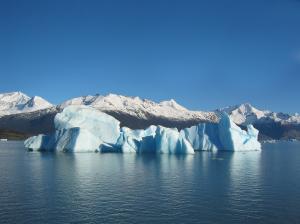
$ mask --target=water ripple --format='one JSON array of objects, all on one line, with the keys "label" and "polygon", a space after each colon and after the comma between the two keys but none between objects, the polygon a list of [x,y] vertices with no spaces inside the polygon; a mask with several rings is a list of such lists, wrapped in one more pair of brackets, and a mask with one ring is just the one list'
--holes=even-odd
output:
[{"label": "water ripple", "polygon": [[29,153],[25,151],[20,143],[8,143],[0,145],[0,223],[153,223],[157,222],[190,223],[299,223],[300,217],[300,155],[299,144],[279,145],[267,148],[260,152],[238,153],[215,153],[203,152],[190,156],[102,154]]}]

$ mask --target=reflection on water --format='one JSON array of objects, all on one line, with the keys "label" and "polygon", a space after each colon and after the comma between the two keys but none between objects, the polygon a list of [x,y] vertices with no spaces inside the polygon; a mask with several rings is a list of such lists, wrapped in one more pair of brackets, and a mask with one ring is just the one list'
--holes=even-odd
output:
[{"label": "reflection on water", "polygon": [[266,145],[262,152],[233,153],[227,152],[200,152],[193,155],[154,155],[81,153],[75,154],[26,152],[23,148],[21,143],[0,143],[0,223],[52,223],[71,222],[88,223],[92,222],[101,223],[151,223],[156,222],[189,223],[242,223],[297,223],[300,219],[299,211],[300,205],[300,158],[299,143],[276,145]]},{"label": "reflection on water", "polygon": [[230,157],[229,158],[229,164],[230,182],[233,189],[233,191],[237,191],[243,187],[243,184],[250,186],[252,187],[250,188],[254,188],[259,184],[260,176],[260,160],[261,152],[259,151],[256,151],[252,152],[246,152],[242,153],[236,152],[238,153],[232,153]]}]

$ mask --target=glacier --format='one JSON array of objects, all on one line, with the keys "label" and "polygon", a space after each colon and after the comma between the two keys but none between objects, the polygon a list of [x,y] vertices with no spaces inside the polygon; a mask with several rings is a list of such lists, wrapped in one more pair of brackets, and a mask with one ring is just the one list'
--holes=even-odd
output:
[{"label": "glacier", "polygon": [[161,126],[151,126],[146,129],[139,129],[135,130],[125,127],[120,128],[120,122],[111,116],[89,106],[80,106],[72,105],[64,108],[62,112],[57,114],[54,121],[56,131],[50,135],[39,135],[28,138],[24,143],[25,147],[32,150],[47,151],[86,152],[110,152],[133,153],[152,153],[175,154],[192,154],[196,151],[216,151],[220,150],[233,151],[261,150],[261,146],[258,140],[258,131],[251,125],[247,125],[247,131],[243,130],[233,122],[226,113],[221,113],[219,123],[201,123],[192,127],[179,130],[175,128],[168,128]]}]

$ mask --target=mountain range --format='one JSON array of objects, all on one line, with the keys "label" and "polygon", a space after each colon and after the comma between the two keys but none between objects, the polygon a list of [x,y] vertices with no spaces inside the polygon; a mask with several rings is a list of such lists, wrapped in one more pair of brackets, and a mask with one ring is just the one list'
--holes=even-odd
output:
[{"label": "mountain range", "polygon": [[300,116],[297,114],[278,113],[265,110],[260,110],[247,103],[214,110],[209,112],[201,111],[192,111],[180,105],[173,99],[157,103],[150,100],[113,94],[109,94],[105,96],[99,95],[93,95],[83,96],[67,100],[58,105],[54,105],[39,96],[30,97],[21,92],[13,92],[0,94],[0,138],[17,139],[23,139],[27,137],[41,133],[49,133],[54,130],[53,121],[55,115],[69,105],[87,105],[113,116],[121,122],[121,126],[126,126],[134,129],[141,128],[145,128],[151,125],[162,125],[168,127],[175,127],[179,129],[192,126],[201,122],[209,122],[214,123],[218,122],[218,114],[222,112],[228,113],[234,122],[243,128],[249,124],[253,124],[260,132],[259,140],[284,139],[300,139]]}]

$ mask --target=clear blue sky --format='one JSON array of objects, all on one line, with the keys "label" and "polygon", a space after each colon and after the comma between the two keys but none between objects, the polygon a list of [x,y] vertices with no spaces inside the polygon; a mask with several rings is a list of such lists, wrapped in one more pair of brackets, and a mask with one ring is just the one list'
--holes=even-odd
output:
[{"label": "clear blue sky", "polygon": [[207,110],[244,102],[250,102],[258,107],[287,112],[300,112],[300,0],[209,0],[183,1],[145,0],[94,0],[48,0],[0,0],[0,92],[21,91],[30,95],[39,95],[54,103],[58,103],[66,99],[77,96],[98,93],[102,94],[115,93],[152,99],[156,101],[173,98],[188,108]]}]

